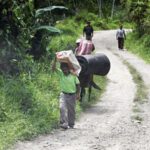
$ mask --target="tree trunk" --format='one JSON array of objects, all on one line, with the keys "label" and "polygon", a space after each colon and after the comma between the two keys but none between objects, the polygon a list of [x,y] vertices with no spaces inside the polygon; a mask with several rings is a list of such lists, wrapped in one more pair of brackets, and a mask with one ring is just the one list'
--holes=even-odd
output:
[{"label": "tree trunk", "polygon": [[99,15],[101,19],[102,16],[102,0],[97,0],[99,11]]},{"label": "tree trunk", "polygon": [[113,0],[112,6],[111,17],[112,18],[113,18],[114,12],[115,0]]}]

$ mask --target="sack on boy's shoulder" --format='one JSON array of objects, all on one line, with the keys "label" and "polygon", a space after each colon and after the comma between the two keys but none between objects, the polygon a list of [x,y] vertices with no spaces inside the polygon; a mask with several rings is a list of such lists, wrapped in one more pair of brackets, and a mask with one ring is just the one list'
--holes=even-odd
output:
[{"label": "sack on boy's shoulder", "polygon": [[77,59],[73,53],[72,50],[63,50],[65,51],[61,51],[56,53],[56,57],[59,62],[63,62],[68,63],[69,66],[71,71],[73,71],[76,75],[80,75],[79,74],[81,70],[81,67]]}]

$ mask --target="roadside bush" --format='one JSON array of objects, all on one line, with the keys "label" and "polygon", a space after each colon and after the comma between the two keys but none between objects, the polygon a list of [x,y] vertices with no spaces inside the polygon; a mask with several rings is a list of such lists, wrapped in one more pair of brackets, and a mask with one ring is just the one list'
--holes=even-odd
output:
[{"label": "roadside bush", "polygon": [[55,53],[59,51],[66,50],[73,50],[75,46],[75,42],[76,38],[72,36],[68,35],[64,35],[63,37],[63,35],[59,37],[54,37],[49,44],[47,48],[48,51],[51,56],[54,57]]},{"label": "roadside bush", "polygon": [[149,43],[149,35],[146,34],[140,38],[139,37],[137,32],[131,32],[133,33],[129,33],[127,37],[126,44],[127,49],[132,52],[136,54],[137,55],[138,55],[143,58],[143,59],[149,63],[150,63],[150,58]]},{"label": "roadside bush", "polygon": [[142,41],[145,47],[150,47],[150,35],[145,34],[142,38]]},{"label": "roadside bush", "polygon": [[39,65],[34,65],[35,69],[31,75],[27,73],[23,73],[16,77],[12,78],[0,76],[0,140],[0,150],[7,149],[8,145],[12,143],[18,139],[28,139],[40,133],[47,133],[53,128],[57,126],[59,115],[58,102],[57,98],[59,89],[58,88],[58,80],[55,75],[53,76],[50,75],[50,72],[43,70]]},{"label": "roadside bush", "polygon": [[92,24],[95,29],[100,29],[98,30],[102,29],[100,30],[105,30],[109,28],[106,22],[102,21],[104,20],[97,19],[96,21],[92,21]]},{"label": "roadside bush", "polygon": [[88,19],[84,16],[87,16],[88,12],[85,10],[83,10],[79,12],[74,18],[74,19],[76,23],[80,22],[81,23],[85,23],[87,20]]},{"label": "roadside bush", "polygon": [[[78,38],[80,34],[82,29],[81,28],[82,24],[78,26],[74,21],[74,19],[72,20],[66,20],[63,22],[57,24],[56,27],[62,31],[62,34],[60,36],[56,36],[52,38],[47,47],[47,51],[49,51],[50,55],[53,55],[55,52],[63,50],[71,50],[69,49],[73,50],[75,47],[75,42],[77,38]],[[66,25],[67,23],[67,27]]]}]

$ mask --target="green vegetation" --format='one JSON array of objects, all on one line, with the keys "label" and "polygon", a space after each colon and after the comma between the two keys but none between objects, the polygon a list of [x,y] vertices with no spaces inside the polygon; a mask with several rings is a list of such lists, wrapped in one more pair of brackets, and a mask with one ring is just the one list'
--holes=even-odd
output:
[{"label": "green vegetation", "polygon": [[127,49],[138,55],[148,62],[149,64],[150,62],[150,14],[150,1],[146,0],[145,1],[141,0],[137,1],[128,0],[127,3],[129,15],[129,17],[134,24],[135,29],[134,29],[132,33],[128,35],[127,39],[126,44]]},{"label": "green vegetation", "polygon": [[129,33],[126,40],[126,48],[130,51],[144,59],[147,63],[150,63],[150,36],[145,34],[146,35],[144,35],[140,38],[138,38],[136,33],[134,31],[133,33]]},{"label": "green vegetation", "polygon": [[144,82],[140,75],[135,68],[132,67],[128,62],[124,60],[124,62],[128,67],[135,83],[137,88],[136,93],[134,98],[134,102],[133,111],[134,113],[132,117],[131,118],[134,122],[136,119],[136,122],[140,123],[143,121],[143,117],[142,119],[140,112],[141,112],[140,104],[141,104],[147,101],[148,95],[148,90],[144,83]]},{"label": "green vegetation", "polygon": [[56,77],[51,75],[47,73],[40,73],[36,72],[34,77],[32,77],[27,74],[23,74],[16,78],[5,78],[0,75],[1,87],[1,91],[0,95],[1,99],[0,108],[1,108],[0,123],[0,136],[1,140],[0,143],[0,149],[7,148],[8,144],[13,142],[18,139],[28,139],[41,133],[46,133],[50,131],[53,127],[57,126],[58,118],[58,102],[57,98],[58,94],[58,85]]},{"label": "green vegetation", "polygon": [[124,62],[128,67],[133,77],[134,82],[136,83],[137,87],[136,96],[135,94],[134,102],[142,103],[146,101],[148,97],[147,89],[145,85],[144,86],[144,82],[140,75],[137,71],[137,70],[132,67],[128,62],[124,61]]}]

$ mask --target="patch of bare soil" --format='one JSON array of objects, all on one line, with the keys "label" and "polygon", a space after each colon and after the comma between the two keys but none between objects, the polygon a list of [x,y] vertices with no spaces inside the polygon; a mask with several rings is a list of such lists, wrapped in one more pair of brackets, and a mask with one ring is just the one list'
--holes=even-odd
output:
[{"label": "patch of bare soil", "polygon": [[[114,30],[109,31],[95,32],[93,40],[96,48],[96,53],[103,53],[107,55],[111,63],[111,67],[110,71],[107,76],[109,82],[107,88],[105,92],[100,99],[100,102],[90,108],[80,116],[80,119],[76,121],[76,124],[74,129],[63,130],[59,129],[55,130],[50,134],[45,136],[41,136],[37,138],[32,141],[18,142],[13,148],[13,150],[96,150],[94,149],[101,150],[150,150],[150,85],[150,65],[147,64],[139,58],[134,55],[129,53],[127,50],[121,51],[117,50],[117,42],[115,36],[116,31]],[[139,103],[138,112],[134,111],[135,104],[134,99],[138,85],[134,81],[132,75],[129,70],[128,66],[123,63],[125,59],[131,66],[135,68],[137,72],[141,75],[143,81],[148,90],[147,99],[144,103]],[[136,116],[141,118],[140,123],[137,119]]]}]

